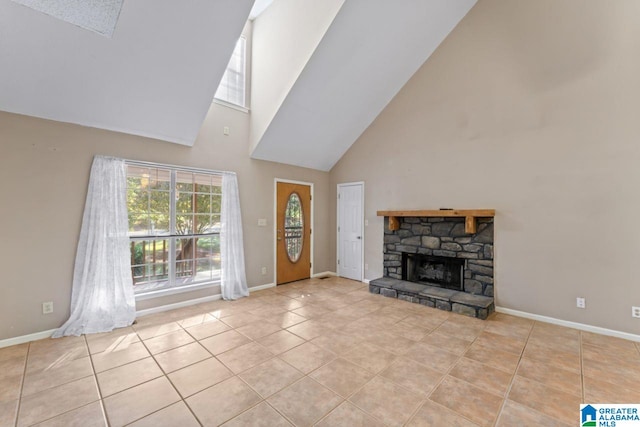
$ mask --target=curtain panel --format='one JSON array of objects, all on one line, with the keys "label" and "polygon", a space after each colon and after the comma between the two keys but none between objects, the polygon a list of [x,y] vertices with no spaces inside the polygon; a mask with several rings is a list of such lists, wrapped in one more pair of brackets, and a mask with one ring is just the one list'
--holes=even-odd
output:
[{"label": "curtain panel", "polygon": [[221,227],[220,236],[221,260],[221,292],[224,300],[234,300],[249,295],[246,279],[243,240],[242,222],[238,186],[237,177],[234,172],[223,172],[222,189]]},{"label": "curtain panel", "polygon": [[70,318],[52,336],[57,337],[92,333],[107,332],[119,327],[125,327],[131,325],[135,319],[135,300],[131,273],[126,192],[126,165],[124,160],[108,157],[96,156],[92,165],[80,236],[76,256],[73,279]]}]

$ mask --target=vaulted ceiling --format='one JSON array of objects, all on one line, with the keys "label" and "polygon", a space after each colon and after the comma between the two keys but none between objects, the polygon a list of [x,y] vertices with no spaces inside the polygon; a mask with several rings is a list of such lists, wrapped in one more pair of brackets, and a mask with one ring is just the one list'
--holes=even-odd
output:
[{"label": "vaulted ceiling", "polygon": [[[248,18],[258,16],[272,0],[257,0],[251,16],[254,0],[110,0],[109,22],[83,21],[83,13],[67,14],[56,5],[100,3],[96,0],[0,0],[0,110],[138,135],[186,145],[194,143],[237,40]],[[290,79],[271,101],[251,111],[251,121],[262,120],[261,126],[252,126],[251,157],[328,171],[332,167],[478,0],[324,0],[314,6],[325,10],[322,24],[310,26],[317,32],[304,43],[292,43],[293,56],[304,59],[289,75]],[[274,19],[278,9],[272,6],[255,21]],[[300,0],[275,0],[282,11],[288,2],[301,10]],[[262,43],[263,57],[282,48]],[[276,62],[274,72],[282,71],[282,65]],[[307,31],[310,25],[300,25],[300,31]]]}]

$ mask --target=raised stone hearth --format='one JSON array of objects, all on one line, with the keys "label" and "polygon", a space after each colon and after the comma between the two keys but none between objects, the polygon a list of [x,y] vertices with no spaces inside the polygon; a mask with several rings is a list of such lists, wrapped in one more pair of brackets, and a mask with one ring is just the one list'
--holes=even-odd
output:
[{"label": "raised stone hearth", "polygon": [[418,303],[432,307],[482,319],[486,319],[495,309],[493,298],[479,295],[473,295],[468,293],[391,278],[381,278],[370,281],[369,288],[370,292],[411,302]]},{"label": "raised stone hearth", "polygon": [[[407,217],[398,217],[399,225],[397,230],[389,230],[389,217],[385,217],[384,238],[384,277],[370,282],[370,292],[379,294],[483,319],[494,311],[493,291],[494,287],[493,260],[493,218],[477,218],[477,228],[473,234],[468,234],[465,230],[465,218],[449,217]],[[412,259],[408,254],[421,254],[437,262],[447,258],[464,261],[454,265],[459,265],[456,275],[460,277],[460,268],[463,276],[462,281],[456,289],[442,281],[432,283],[422,275],[418,281],[408,271],[407,259]]]}]

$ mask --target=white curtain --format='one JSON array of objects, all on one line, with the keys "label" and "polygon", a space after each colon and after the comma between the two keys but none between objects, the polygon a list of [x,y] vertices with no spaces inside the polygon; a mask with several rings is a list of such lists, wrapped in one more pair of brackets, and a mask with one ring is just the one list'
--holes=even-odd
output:
[{"label": "white curtain", "polygon": [[221,291],[223,299],[232,300],[249,295],[246,281],[244,255],[242,223],[237,178],[234,172],[223,172],[222,189],[221,229],[220,234],[221,262]]},{"label": "white curtain", "polygon": [[135,302],[131,272],[126,195],[126,166],[124,160],[98,156],[93,161],[74,270],[70,319],[54,333],[53,337],[112,331],[115,328],[129,326],[135,319]]}]

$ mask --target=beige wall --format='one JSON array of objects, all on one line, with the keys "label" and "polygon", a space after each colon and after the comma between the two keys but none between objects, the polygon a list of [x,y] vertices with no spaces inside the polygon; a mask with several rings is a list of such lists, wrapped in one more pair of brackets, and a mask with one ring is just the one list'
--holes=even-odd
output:
[{"label": "beige wall", "polygon": [[274,2],[254,21],[253,30],[251,74],[252,78],[251,94],[252,114],[250,121],[250,150],[252,151],[264,134],[276,113],[338,12],[346,0],[325,0],[321,1],[305,0],[279,0]]},{"label": "beige wall", "polygon": [[[5,273],[0,288],[0,340],[58,327],[68,315],[73,264],[92,157],[97,154],[238,172],[243,212],[248,282],[252,286],[273,282],[273,181],[275,177],[313,182],[315,186],[314,236],[330,236],[315,239],[314,271],[335,270],[335,184],[363,180],[366,184],[365,214],[369,222],[365,235],[366,278],[382,275],[382,219],[376,216],[377,209],[455,207],[496,209],[496,297],[498,306],[638,334],[639,320],[630,318],[630,305],[640,305],[640,286],[636,284],[635,268],[640,252],[634,218],[640,206],[639,136],[640,58],[637,54],[639,1],[602,2],[594,0],[481,0],[329,174],[249,158],[249,115],[214,104],[193,148],[105,131],[0,112],[0,266]],[[202,292],[143,302],[142,307],[206,295]],[[55,313],[42,316],[41,302],[54,301]],[[574,308],[577,295],[587,298],[587,310]],[[268,227],[257,227],[257,218],[268,218]],[[222,126],[230,126],[231,136],[222,136]],[[268,276],[260,275],[262,265],[268,268]]]},{"label": "beige wall", "polygon": [[[339,182],[366,181],[365,217],[370,221],[365,234],[365,261],[369,266],[366,278],[381,277],[383,220],[375,215],[378,209],[495,208],[496,303],[501,307],[637,334],[640,329],[640,319],[631,318],[631,305],[640,306],[640,289],[637,271],[640,250],[637,214],[640,209],[640,59],[638,53],[640,2],[629,0],[610,2],[575,0],[481,0],[331,171],[331,192]],[[577,297],[586,297],[586,310],[575,308]]]},{"label": "beige wall", "polygon": [[[329,233],[329,180],[328,173],[250,159],[248,155],[248,114],[214,104],[192,148],[128,135],[0,112],[0,225],[0,268],[4,272],[0,289],[0,339],[38,332],[60,326],[68,316],[74,260],[92,158],[97,154],[203,168],[234,171],[238,173],[243,219],[247,278],[250,287],[273,282],[273,205],[274,177],[313,182],[315,187],[315,207],[314,234],[321,236]],[[327,240],[315,239],[314,272],[321,272],[334,269]],[[207,295],[206,291],[140,302],[138,309]],[[54,301],[54,314],[41,315],[41,303],[45,301]],[[268,227],[257,227],[257,218],[268,218]],[[223,136],[223,126],[230,126],[230,136]],[[269,273],[264,277],[260,271],[263,265]]]}]

